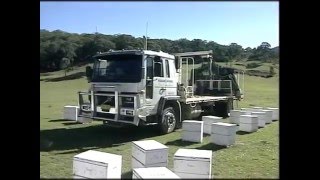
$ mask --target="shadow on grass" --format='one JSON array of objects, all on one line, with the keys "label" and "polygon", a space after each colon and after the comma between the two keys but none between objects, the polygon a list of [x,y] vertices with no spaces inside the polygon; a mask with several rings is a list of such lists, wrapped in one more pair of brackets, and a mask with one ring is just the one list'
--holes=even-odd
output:
[{"label": "shadow on grass", "polygon": [[122,173],[121,179],[132,179],[132,173],[133,175],[132,171],[127,171],[129,172]]},{"label": "shadow on grass", "polygon": [[66,150],[80,149],[84,149],[88,147],[94,147],[103,148],[119,146],[124,143],[129,142],[160,135],[157,126],[142,127],[128,126],[130,127],[116,128],[110,127],[103,125],[97,125],[91,126],[77,128],[65,129],[66,128],[58,129],[52,129],[40,130],[40,151]]},{"label": "shadow on grass", "polygon": [[50,76],[52,74],[50,73],[40,73],[40,77],[43,76]]},{"label": "shadow on grass", "polygon": [[197,148],[197,149],[204,150],[208,150],[217,151],[228,147],[224,146],[222,146],[211,143],[207,143],[209,144],[206,144],[202,146]]},{"label": "shadow on grass", "polygon": [[49,78],[44,81],[46,82],[57,82],[67,80],[72,80],[81,78],[85,76],[87,74],[84,72],[76,72],[78,73],[71,74],[66,76],[54,78]]},{"label": "shadow on grass", "polygon": [[67,126],[71,125],[82,124],[78,122],[63,122],[65,123],[61,123]]},{"label": "shadow on grass", "polygon": [[182,139],[178,139],[176,140],[167,142],[165,145],[169,145],[180,146],[187,146],[195,144],[198,144],[198,142],[194,142],[184,141]]},{"label": "shadow on grass", "polygon": [[61,119],[56,119],[54,120],[49,120],[49,122],[66,122],[71,120]]},{"label": "shadow on grass", "polygon": [[241,131],[237,131],[236,134],[239,135],[245,135],[253,133],[254,132],[249,132]]},{"label": "shadow on grass", "polygon": [[90,147],[91,148],[82,148],[75,150],[65,152],[57,153],[54,154],[68,154],[72,153],[77,154],[81,153],[87,150],[91,150],[100,149],[98,147],[94,148]]}]

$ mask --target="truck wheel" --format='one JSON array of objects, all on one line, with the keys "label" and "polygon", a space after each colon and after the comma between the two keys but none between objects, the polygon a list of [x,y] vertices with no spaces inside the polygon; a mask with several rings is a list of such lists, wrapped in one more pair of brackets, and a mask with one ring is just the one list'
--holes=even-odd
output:
[{"label": "truck wheel", "polygon": [[217,102],[214,108],[215,113],[214,113],[216,116],[223,117],[223,118],[228,117],[228,113],[230,112],[230,107],[228,102],[219,102],[218,104]]},{"label": "truck wheel", "polygon": [[160,118],[160,124],[159,122],[160,128],[161,133],[166,134],[173,132],[176,126],[177,122],[176,114],[173,108],[174,107],[166,107],[163,111]]}]

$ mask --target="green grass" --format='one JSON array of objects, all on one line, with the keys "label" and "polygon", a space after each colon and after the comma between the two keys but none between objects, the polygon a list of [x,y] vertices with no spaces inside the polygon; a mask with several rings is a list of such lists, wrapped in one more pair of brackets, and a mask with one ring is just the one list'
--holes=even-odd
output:
[{"label": "green grass", "polygon": [[[279,178],[279,124],[277,121],[270,124],[254,133],[246,134],[237,134],[236,139],[236,144],[228,148],[224,148],[214,145],[209,142],[209,136],[204,137],[203,143],[188,143],[180,141],[181,129],[166,135],[158,135],[155,127],[123,128],[123,129],[104,127],[101,122],[94,122],[91,124],[76,124],[71,121],[63,120],[63,106],[68,105],[77,105],[77,92],[80,90],[87,90],[89,85],[84,77],[80,77],[76,79],[53,82],[40,81],[40,178],[72,178],[72,160],[73,156],[79,153],[90,149],[122,155],[122,172],[124,178],[131,178],[131,141],[147,139],[153,139],[168,146],[169,148],[169,168],[173,169],[173,154],[180,148],[193,148],[210,150],[214,151],[212,169],[215,178]],[[264,78],[250,76],[246,76],[245,87],[245,99],[238,104],[238,108],[242,107],[259,106],[271,106],[278,107],[278,77]],[[58,77],[64,75],[63,71],[40,77],[44,79]]]}]

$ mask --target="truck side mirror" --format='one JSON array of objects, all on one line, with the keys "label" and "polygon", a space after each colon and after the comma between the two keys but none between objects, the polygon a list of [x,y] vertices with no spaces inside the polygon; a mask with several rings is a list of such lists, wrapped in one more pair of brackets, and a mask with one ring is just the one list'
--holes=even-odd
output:
[{"label": "truck side mirror", "polygon": [[88,80],[88,82],[91,82],[93,72],[93,68],[92,70],[91,66],[86,66],[86,76]]},{"label": "truck side mirror", "polygon": [[175,64],[176,70],[180,69],[180,66],[179,57],[175,57]]}]

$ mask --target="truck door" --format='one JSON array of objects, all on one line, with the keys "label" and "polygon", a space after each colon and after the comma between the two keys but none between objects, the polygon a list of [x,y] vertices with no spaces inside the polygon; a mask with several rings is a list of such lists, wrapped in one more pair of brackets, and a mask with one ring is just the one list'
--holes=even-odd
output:
[{"label": "truck door", "polygon": [[147,58],[147,62],[146,91],[146,103],[150,105],[155,105],[159,102],[160,98],[160,97],[165,95],[165,84],[164,69],[163,60],[158,56],[150,56],[148,57]]},{"label": "truck door", "polygon": [[164,63],[165,77],[166,85],[165,83],[166,93],[165,91],[166,96],[172,96],[177,95],[177,83],[175,78],[175,74],[174,60],[164,59]]}]

